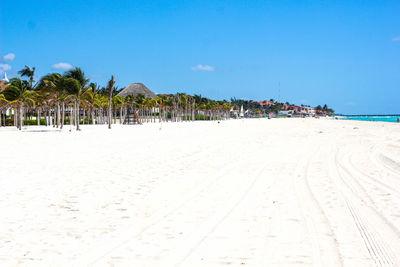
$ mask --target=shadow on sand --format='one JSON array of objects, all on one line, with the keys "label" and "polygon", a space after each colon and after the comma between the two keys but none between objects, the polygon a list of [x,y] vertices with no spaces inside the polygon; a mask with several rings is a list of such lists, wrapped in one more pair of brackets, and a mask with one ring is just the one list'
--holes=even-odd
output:
[{"label": "shadow on sand", "polygon": [[23,132],[60,132],[63,130],[57,129],[50,129],[52,130],[40,129],[41,130],[37,129],[38,130],[32,129],[23,129]]}]

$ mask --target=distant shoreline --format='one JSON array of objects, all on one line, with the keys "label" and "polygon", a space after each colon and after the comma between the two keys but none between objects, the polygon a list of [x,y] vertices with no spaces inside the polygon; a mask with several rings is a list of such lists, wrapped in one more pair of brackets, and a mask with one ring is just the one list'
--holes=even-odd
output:
[{"label": "distant shoreline", "polygon": [[335,114],[335,116],[352,117],[373,117],[371,116],[377,117],[381,117],[396,116],[400,116],[400,114],[369,114],[365,115],[365,114],[358,115],[354,114],[350,115],[342,114]]},{"label": "distant shoreline", "polygon": [[377,121],[388,122],[397,123],[400,117],[400,115],[341,115],[340,118],[340,120],[349,120],[368,121]]}]

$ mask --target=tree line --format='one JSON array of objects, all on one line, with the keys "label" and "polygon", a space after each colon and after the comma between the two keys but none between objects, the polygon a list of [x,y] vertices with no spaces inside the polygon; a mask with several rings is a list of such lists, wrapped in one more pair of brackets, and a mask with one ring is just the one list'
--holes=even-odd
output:
[{"label": "tree line", "polygon": [[[11,123],[21,130],[24,124],[51,125],[62,129],[67,123],[80,131],[80,124],[108,124],[109,129],[114,124],[118,123],[123,124],[129,116],[135,113],[139,119],[138,123],[149,122],[169,122],[225,119],[229,117],[232,104],[225,100],[221,101],[216,101],[197,95],[190,95],[183,93],[157,95],[155,98],[148,98],[141,94],[123,97],[118,95],[119,90],[115,86],[115,80],[113,75],[105,87],[101,87],[95,83],[91,83],[82,70],[77,67],[62,74],[58,73],[50,73],[40,78],[36,83],[35,78],[35,68],[25,67],[17,73],[22,77],[11,78],[6,88],[0,92],[0,126]],[[12,109],[14,114],[7,116],[5,111]]]},{"label": "tree line", "polygon": [[321,107],[321,105],[316,106],[315,109],[319,111],[322,111],[328,114],[330,114],[334,113],[334,111],[331,107],[330,109],[326,104]]}]

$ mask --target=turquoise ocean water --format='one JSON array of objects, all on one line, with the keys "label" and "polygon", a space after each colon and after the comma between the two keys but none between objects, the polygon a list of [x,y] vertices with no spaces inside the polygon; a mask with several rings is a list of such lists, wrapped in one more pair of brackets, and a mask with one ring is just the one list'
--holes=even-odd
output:
[{"label": "turquoise ocean water", "polygon": [[346,115],[341,115],[344,117],[340,119],[346,120],[350,120],[369,121],[376,121],[393,122],[397,122],[397,118],[400,118],[400,114],[398,115]]}]

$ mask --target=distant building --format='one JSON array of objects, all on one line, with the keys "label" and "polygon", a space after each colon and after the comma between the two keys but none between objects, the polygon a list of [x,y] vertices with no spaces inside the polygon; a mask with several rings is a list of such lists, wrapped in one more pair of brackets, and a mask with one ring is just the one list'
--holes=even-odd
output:
[{"label": "distant building", "polygon": [[244,113],[243,104],[240,109],[239,117],[244,117]]},{"label": "distant building", "polygon": [[273,101],[266,100],[262,101],[257,101],[257,103],[264,107],[270,107],[274,105],[276,103]]},{"label": "distant building", "polygon": [[288,109],[288,110],[292,110],[295,114],[301,114],[302,108],[303,107],[299,106],[291,105]]},{"label": "distant building", "polygon": [[4,81],[0,80],[0,91],[4,90],[4,89],[9,85],[4,82]]},{"label": "distant building", "polygon": [[309,106],[308,111],[309,114],[314,116],[316,113],[316,112],[315,108],[311,107],[310,108]]},{"label": "distant building", "polygon": [[278,116],[286,115],[287,116],[291,116],[291,111],[287,110],[281,110],[280,112],[279,110]]},{"label": "distant building", "polygon": [[8,80],[6,72],[4,72],[4,77],[3,81],[7,83],[10,81]]}]

